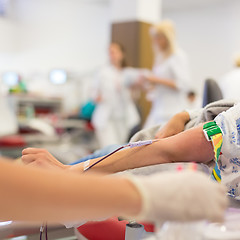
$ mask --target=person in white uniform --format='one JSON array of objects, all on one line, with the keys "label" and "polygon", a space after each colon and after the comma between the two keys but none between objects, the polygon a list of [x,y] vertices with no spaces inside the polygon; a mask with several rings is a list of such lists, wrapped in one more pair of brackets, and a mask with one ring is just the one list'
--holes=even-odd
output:
[{"label": "person in white uniform", "polygon": [[124,74],[125,68],[125,63],[124,50],[120,44],[116,43],[112,43],[109,48],[109,57],[110,63],[99,72],[94,85],[92,94],[97,106],[93,114],[92,122],[95,129],[97,138],[101,147],[107,146],[111,144],[122,144],[126,142],[131,129],[137,125],[140,121],[140,118],[137,109],[131,96],[130,87]]},{"label": "person in white uniform", "polygon": [[235,66],[232,70],[225,74],[221,80],[220,80],[219,84],[222,91],[223,97],[225,99],[232,99],[232,98],[240,100],[239,90],[240,86],[240,55],[236,58],[235,62]]},{"label": "person in white uniform", "polygon": [[155,57],[152,73],[143,75],[144,80],[152,84],[153,88],[148,96],[150,101],[152,102],[152,107],[145,124],[145,128],[158,124],[166,123],[173,115],[182,110],[185,109],[187,103],[186,98],[187,92],[190,88],[190,76],[188,62],[187,58],[184,52],[176,46],[174,24],[170,21],[166,20],[157,25],[153,26],[150,30],[150,34],[152,38]]}]

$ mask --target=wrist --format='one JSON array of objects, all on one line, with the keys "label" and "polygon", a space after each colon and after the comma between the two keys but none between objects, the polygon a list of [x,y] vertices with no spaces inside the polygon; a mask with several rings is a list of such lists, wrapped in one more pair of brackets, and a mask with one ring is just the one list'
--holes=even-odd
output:
[{"label": "wrist", "polygon": [[72,165],[68,165],[66,169],[65,170],[72,172],[80,173],[84,172],[84,168],[83,163],[78,163],[80,164]]}]

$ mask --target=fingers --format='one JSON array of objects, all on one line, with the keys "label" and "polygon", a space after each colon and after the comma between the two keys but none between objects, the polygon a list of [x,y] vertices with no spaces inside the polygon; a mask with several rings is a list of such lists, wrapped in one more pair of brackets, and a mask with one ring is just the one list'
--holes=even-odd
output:
[{"label": "fingers", "polygon": [[[185,210],[190,215],[187,215],[191,221],[195,219],[193,218],[200,219],[206,219],[212,222],[222,222],[224,219],[224,214],[226,209],[228,205],[228,201],[226,195],[226,188],[218,183],[212,181],[201,173],[185,173],[186,179],[182,174],[182,180],[186,187],[185,189],[182,188],[183,199],[185,199],[185,203],[187,207]],[[188,198],[188,191],[191,190],[195,193],[194,199],[193,197]],[[192,179],[192,182],[187,180]],[[181,180],[179,177],[179,181]],[[194,174],[195,176],[191,175]]]},{"label": "fingers", "polygon": [[31,154],[23,155],[22,158],[22,162],[27,165],[35,167],[38,167],[50,169],[54,168],[54,169],[58,168],[58,165],[53,163],[51,156],[49,156],[42,152],[43,153]]},{"label": "fingers", "polygon": [[56,159],[55,157],[46,150],[45,149],[33,148],[26,148],[28,149],[24,149],[22,153],[22,162],[27,165],[35,166],[44,168],[49,169],[63,169],[63,170],[68,168],[68,166],[63,164]]},{"label": "fingers", "polygon": [[154,138],[156,139],[160,139],[161,138],[161,134],[158,132],[156,133]]},{"label": "fingers", "polygon": [[23,155],[28,154],[32,154],[41,153],[39,152],[43,153],[47,153],[49,152],[45,149],[41,148],[26,148],[24,149],[23,149],[22,153]]},{"label": "fingers", "polygon": [[219,206],[223,209],[225,210],[229,205],[229,202],[227,196],[227,188],[224,186],[219,184],[219,199],[220,197],[219,202]]},{"label": "fingers", "polygon": [[55,159],[46,149],[34,148],[27,148],[22,151],[22,159],[25,164],[29,163],[38,159],[52,160],[56,160]]},{"label": "fingers", "polygon": [[225,208],[224,210],[222,209],[218,209],[218,211],[213,214],[209,216],[208,217],[207,221],[208,220],[211,222],[220,223],[224,222],[224,216]]},{"label": "fingers", "polygon": [[214,183],[213,187],[211,191],[212,195],[210,193],[209,196],[209,202],[208,209],[206,209],[207,219],[212,222],[223,222],[224,220],[225,211],[228,205],[228,200],[226,196],[226,188],[220,184]]},{"label": "fingers", "polygon": [[49,152],[45,149],[37,148],[27,148],[23,150],[22,153],[23,155],[30,154],[44,153],[48,153]]},{"label": "fingers", "polygon": [[165,138],[165,134],[166,136],[165,131],[165,130],[166,129],[162,128],[155,134],[155,139],[160,139]]},{"label": "fingers", "polygon": [[38,148],[27,148],[22,151],[22,160],[24,164],[29,164],[35,161],[40,161],[46,160],[44,161],[50,160],[54,160],[54,158],[47,150]]},{"label": "fingers", "polygon": [[157,221],[193,221],[206,219],[212,222],[222,222],[224,219],[224,214],[228,204],[226,194],[225,188],[219,184],[212,181],[202,173],[188,172],[187,171],[182,173],[165,173],[153,175],[149,177],[142,177],[134,178],[134,184],[138,189],[142,197],[143,205],[144,206],[140,214],[140,218],[146,220]]},{"label": "fingers", "polygon": [[29,164],[40,159],[44,157],[41,153],[39,154],[31,154],[23,155],[22,158],[22,162],[25,164]]},{"label": "fingers", "polygon": [[166,126],[162,128],[156,133],[155,138],[156,139],[161,139],[165,138],[178,134],[180,131],[175,130],[171,127]]},{"label": "fingers", "polygon": [[164,134],[165,133],[159,132],[161,133],[157,133],[155,136],[155,139],[162,139],[166,137]]},{"label": "fingers", "polygon": [[224,221],[225,211],[228,205],[227,203],[227,199],[228,198],[222,197],[225,198],[225,201],[219,201],[219,200],[214,203],[215,204],[211,206],[210,205],[207,213],[207,219],[211,222],[219,222],[219,223]]}]

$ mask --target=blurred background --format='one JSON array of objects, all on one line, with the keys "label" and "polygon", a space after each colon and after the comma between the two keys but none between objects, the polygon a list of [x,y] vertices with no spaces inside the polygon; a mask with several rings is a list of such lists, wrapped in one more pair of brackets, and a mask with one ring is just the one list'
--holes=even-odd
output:
[{"label": "blurred background", "polygon": [[[85,0],[0,0],[0,154],[10,158],[20,157],[22,149],[30,146],[46,148],[63,163],[71,164],[100,148],[115,144],[122,144],[128,141],[134,133],[143,128],[166,122],[175,113],[181,110],[199,108],[212,101],[231,96],[232,91],[225,90],[231,85],[238,90],[240,79],[239,72],[234,84],[226,84],[226,75],[240,67],[239,55],[240,51],[240,1],[235,0]],[[170,75],[161,76],[163,69],[161,64],[170,59],[171,54],[175,57],[176,52],[165,56],[161,48],[160,35],[163,33],[167,46],[173,41],[184,50],[188,70],[183,75],[183,66],[176,59],[172,61],[174,72],[168,64]],[[174,104],[180,108],[175,108],[165,116],[152,117],[157,105],[160,111],[167,112]],[[185,102],[181,107],[177,97],[177,91],[181,91]],[[165,80],[164,88],[158,90],[156,79]],[[176,74],[187,76],[187,81],[178,81]],[[167,23],[165,30],[160,30],[162,22]],[[162,97],[156,101],[156,93]]]},{"label": "blurred background", "polygon": [[61,0],[42,1],[36,0],[1,0],[1,10],[0,27],[1,31],[0,46],[0,68],[1,74],[7,71],[14,71],[20,74],[26,82],[47,80],[49,71],[54,68],[62,68],[72,73],[72,81],[84,81],[84,77],[89,76],[107,61],[107,47],[112,38],[112,28],[115,23],[135,20],[150,23],[154,23],[166,18],[172,19],[175,23],[178,41],[189,57],[191,64],[191,71],[197,90],[201,90],[204,79],[212,77],[217,79],[232,67],[232,60],[234,55],[239,49],[240,30],[239,25],[239,0],[198,0],[194,1],[186,0],[174,0],[150,1],[146,5],[151,5],[154,1],[154,9],[135,9],[135,13],[130,9],[131,1],[123,1],[119,2],[108,0],[71,0],[67,1]]}]

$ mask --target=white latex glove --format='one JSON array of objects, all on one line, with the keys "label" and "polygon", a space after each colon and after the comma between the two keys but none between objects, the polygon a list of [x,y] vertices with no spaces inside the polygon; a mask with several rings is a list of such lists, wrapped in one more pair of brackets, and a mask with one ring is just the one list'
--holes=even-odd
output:
[{"label": "white latex glove", "polygon": [[205,219],[215,222],[219,222],[223,221],[225,210],[227,206],[227,200],[225,191],[225,187],[211,180],[204,174],[199,172],[184,171],[179,173],[166,173],[156,174],[149,176],[143,176],[139,177],[129,176],[129,180],[135,185],[141,194],[142,198],[142,210],[140,214],[134,217],[137,220],[143,220],[152,222],[173,221],[193,221]]}]

